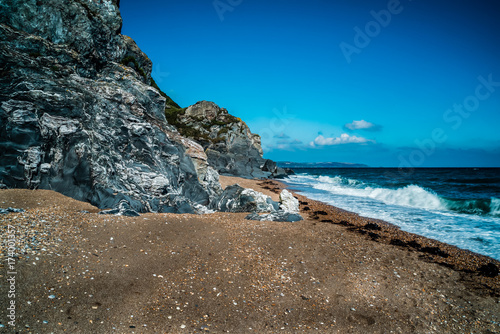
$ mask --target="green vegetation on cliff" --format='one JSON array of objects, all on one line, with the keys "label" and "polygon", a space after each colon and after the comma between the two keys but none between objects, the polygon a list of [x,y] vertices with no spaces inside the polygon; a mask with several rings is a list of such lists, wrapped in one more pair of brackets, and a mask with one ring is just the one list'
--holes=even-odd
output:
[{"label": "green vegetation on cliff", "polygon": [[[221,119],[215,119],[209,120],[201,118],[194,118],[199,128],[195,128],[192,123],[185,123],[181,121],[181,116],[185,115],[187,108],[182,108],[165,93],[161,90],[152,77],[151,79],[151,86],[158,90],[161,95],[166,99],[165,112],[165,116],[168,123],[173,126],[176,127],[180,134],[196,141],[203,146],[220,143],[225,141],[228,133],[230,132],[229,126],[234,123],[242,122],[242,120],[229,114],[225,114]],[[214,138],[209,135],[213,126],[220,126],[216,137]],[[130,62],[134,63],[135,59],[127,59],[132,57],[128,57],[121,62],[127,61],[127,66]],[[137,68],[139,64],[134,64]]]},{"label": "green vegetation on cliff", "polygon": [[[146,74],[143,69],[139,64],[136,59],[132,56],[128,56],[124,58],[123,58],[121,62],[121,64],[132,68],[140,75],[145,79],[147,78]],[[130,64],[133,64],[133,66],[130,66]]]},{"label": "green vegetation on cliff", "polygon": [[[159,91],[162,96],[166,99],[166,105],[167,107],[171,107],[177,109],[181,109],[181,107],[166,94],[161,90],[153,78],[151,76],[151,81],[150,85]],[[170,124],[170,121],[169,122]]]}]

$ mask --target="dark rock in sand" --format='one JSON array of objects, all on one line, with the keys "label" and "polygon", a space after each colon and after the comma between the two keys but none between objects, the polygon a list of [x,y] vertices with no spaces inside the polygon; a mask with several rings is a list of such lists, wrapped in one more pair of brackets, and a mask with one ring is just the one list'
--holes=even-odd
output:
[{"label": "dark rock in sand", "polygon": [[367,230],[375,230],[380,231],[381,229],[381,228],[378,224],[374,223],[369,223],[365,225],[364,226],[363,228]]},{"label": "dark rock in sand", "polygon": [[344,220],[343,220],[337,223],[340,225],[345,226],[351,226],[354,225],[349,222]]},{"label": "dark rock in sand", "polygon": [[416,242],[418,241],[413,240],[408,242],[407,243],[408,246],[416,249],[420,249],[421,247],[420,243]]},{"label": "dark rock in sand", "polygon": [[500,270],[498,266],[491,262],[486,265],[481,266],[478,270],[479,273],[484,276],[489,277],[493,277],[493,278],[499,275],[500,274]]},{"label": "dark rock in sand", "polygon": [[393,245],[403,247],[407,247],[407,246],[406,242],[403,241],[399,239],[395,238],[393,239],[391,239],[390,244]]},{"label": "dark rock in sand", "polygon": [[268,214],[264,214],[260,215],[254,212],[246,216],[245,219],[249,220],[264,221],[288,222],[295,222],[303,220],[302,216],[301,215],[296,213],[288,212],[281,210],[277,210],[279,211],[275,211]]},{"label": "dark rock in sand", "polygon": [[423,247],[425,248],[421,248],[420,251],[426,253],[433,255],[435,255],[446,258],[450,255],[445,252],[438,247]]}]

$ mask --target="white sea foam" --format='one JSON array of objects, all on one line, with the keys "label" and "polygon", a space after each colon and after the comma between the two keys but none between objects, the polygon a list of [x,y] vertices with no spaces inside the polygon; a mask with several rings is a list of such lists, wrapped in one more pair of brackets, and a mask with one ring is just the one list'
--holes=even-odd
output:
[{"label": "white sea foam", "polygon": [[381,201],[386,204],[414,207],[419,208],[433,210],[445,210],[446,208],[439,196],[416,185],[410,185],[403,188],[393,189],[365,187],[367,188],[352,188],[333,186],[322,184],[317,184],[313,188],[334,192],[334,193],[360,197],[365,197]]},{"label": "white sea foam", "polygon": [[494,216],[500,216],[500,199],[498,198],[491,198],[490,210],[490,214]]},{"label": "white sea foam", "polygon": [[500,198],[451,200],[441,197],[430,189],[426,189],[417,185],[412,185],[391,189],[339,176],[323,176],[300,174],[288,177],[285,181],[293,188],[300,190],[307,197],[327,203],[349,211],[355,212],[363,216],[385,220],[399,226],[404,230],[438,240],[496,258],[500,259]]},{"label": "white sea foam", "polygon": [[318,178],[308,177],[301,177],[295,179],[300,182],[310,182],[313,188],[320,190],[324,190],[336,194],[369,198],[377,200],[387,204],[412,207],[430,210],[446,210],[446,206],[445,201],[436,194],[430,190],[425,189],[416,185],[410,185],[402,188],[394,189],[383,188],[367,186],[360,181],[351,179],[347,179],[339,176],[332,177],[326,176],[320,176]]}]

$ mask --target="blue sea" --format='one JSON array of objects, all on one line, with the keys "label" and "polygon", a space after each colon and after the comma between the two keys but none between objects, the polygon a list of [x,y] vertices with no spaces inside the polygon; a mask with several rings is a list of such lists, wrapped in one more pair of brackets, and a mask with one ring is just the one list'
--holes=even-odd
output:
[{"label": "blue sea", "polygon": [[430,168],[408,169],[373,168],[294,168],[296,175],[292,175],[282,180],[292,188],[299,191],[305,196],[364,216],[383,220],[398,226],[403,230],[434,239],[500,260],[500,168]]}]

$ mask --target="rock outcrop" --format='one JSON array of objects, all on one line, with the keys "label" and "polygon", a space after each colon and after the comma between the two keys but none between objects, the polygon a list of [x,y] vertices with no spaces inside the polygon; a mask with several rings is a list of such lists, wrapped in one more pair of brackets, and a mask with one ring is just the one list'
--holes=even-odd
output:
[{"label": "rock outcrop", "polygon": [[279,208],[276,208],[269,213],[259,215],[257,210],[245,217],[249,220],[266,221],[291,222],[295,222],[303,220],[302,216],[300,214],[299,206],[299,202],[291,193],[285,189],[280,193],[280,201]]},{"label": "rock outcrop", "polygon": [[4,0],[0,4],[0,148],[2,155],[0,162],[0,188],[50,189],[108,210],[102,213],[134,215],[138,212],[206,212],[211,209],[235,212],[268,212],[278,210],[278,204],[247,189],[232,187],[223,192],[219,180],[219,173],[244,177],[275,177],[287,174],[272,161],[264,159],[259,136],[252,133],[245,123],[211,102],[202,101],[183,109],[162,92],[151,77],[152,63],[131,38],[120,34],[122,23],[117,0],[46,0]]},{"label": "rock outcrop", "polygon": [[166,112],[169,123],[177,127],[180,133],[196,141],[202,146],[206,153],[209,165],[216,169],[221,175],[231,175],[250,178],[278,177],[287,175],[285,170],[278,167],[274,161],[263,158],[260,136],[252,133],[246,123],[228,113],[227,109],[221,108],[212,102],[201,101],[187,108],[179,108],[167,106]]},{"label": "rock outcrop", "polygon": [[280,208],[284,211],[294,213],[298,213],[300,212],[298,199],[295,198],[292,193],[285,189],[283,189],[280,194]]},{"label": "rock outcrop", "polygon": [[227,187],[212,203],[211,209],[223,212],[251,212],[245,218],[249,220],[266,221],[293,222],[304,220],[299,213],[299,202],[289,191],[283,190],[280,195],[280,203],[274,201],[268,196],[251,189],[247,189],[236,184]]},{"label": "rock outcrop", "polygon": [[80,200],[87,201],[101,208],[123,207],[125,201],[128,209],[137,211],[174,212],[195,212],[222,192],[217,174],[209,165],[214,159],[211,154],[207,155],[201,146],[189,139],[183,137],[165,120],[165,104],[167,97],[156,89],[151,77],[151,62],[130,37],[120,35],[122,22],[116,0],[93,0],[4,0],[0,4],[0,184],[4,187],[51,189]]},{"label": "rock outcrop", "polygon": [[123,200],[115,207],[117,208],[100,211],[99,214],[106,214],[122,216],[127,216],[131,217],[140,216],[140,214],[135,211],[136,210],[131,209],[129,204],[127,201]]},{"label": "rock outcrop", "polygon": [[226,212],[271,212],[276,210],[279,208],[279,204],[275,202],[268,196],[251,189],[247,189],[236,184],[227,187],[212,203],[212,209],[217,211]]}]

